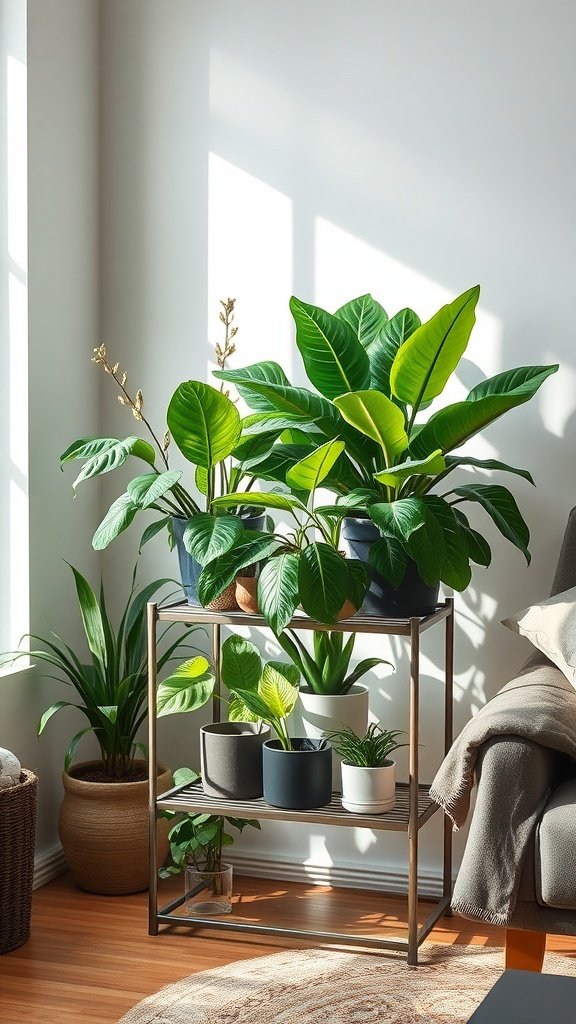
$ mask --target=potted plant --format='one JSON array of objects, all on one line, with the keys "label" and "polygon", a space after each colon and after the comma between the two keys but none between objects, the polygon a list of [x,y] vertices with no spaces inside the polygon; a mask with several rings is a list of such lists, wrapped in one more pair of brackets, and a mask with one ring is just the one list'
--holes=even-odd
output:
[{"label": "potted plant", "polygon": [[[241,833],[247,825],[260,829],[260,822],[256,820],[216,816],[202,813],[180,812],[161,810],[158,816],[172,822],[168,836],[170,844],[170,862],[159,870],[160,878],[168,878],[185,871],[185,908],[188,913],[202,917],[232,912],[232,895],[233,867],[222,860],[222,849],[234,842],[233,836],[225,831],[225,824],[230,825]],[[196,781],[200,776],[190,768],[180,768],[173,773],[173,784],[177,786]]]},{"label": "potted plant", "polygon": [[[350,672],[350,663],[357,635],[352,633],[345,642],[342,631],[313,631],[313,654],[309,653],[296,631],[288,629],[277,636],[277,641],[301,673],[305,685],[300,685],[299,697],[305,736],[319,738],[331,730],[346,726],[363,736],[368,726],[369,706],[369,692],[367,687],[358,682],[365,674],[378,665],[388,665],[392,663],[376,657],[364,659]],[[332,765],[332,783],[334,789],[339,789],[341,783],[340,760],[333,750]]]},{"label": "potted plant", "polygon": [[254,661],[254,650],[247,648],[239,652],[240,680],[230,689],[237,703],[232,705],[232,713],[244,718],[247,711],[270,727],[278,738],[265,741],[263,748],[263,783],[264,799],[274,806],[293,809],[306,809],[323,806],[331,801],[331,745],[322,738],[290,738],[288,721],[298,698],[299,673],[295,666],[269,662],[264,664],[258,678],[248,662]]},{"label": "potted plant", "polygon": [[[89,654],[88,660],[55,634],[49,639],[32,634],[29,638],[43,645],[38,649],[13,653],[11,658],[28,657],[50,665],[75,693],[72,700],[57,700],[42,714],[37,731],[41,735],[52,717],[66,707],[76,708],[89,723],[72,737],[65,756],[63,778],[65,792],[59,820],[60,839],[78,887],[94,892],[113,895],[140,891],[148,886],[148,775],[143,745],[137,741],[138,730],[146,718],[147,674],[146,603],[170,580],[159,579],[136,591],[135,571],[128,599],[116,630],[108,614],[103,584],[97,596],[79,571],[72,566],[79,609]],[[194,657],[184,663],[158,687],[162,713],[177,710],[183,681],[195,680],[196,687],[186,693],[187,704],[199,706],[208,699],[214,684],[206,658]],[[182,634],[174,640],[167,626],[160,640],[158,665],[160,672],[190,648]],[[80,741],[88,734],[94,735],[100,748],[100,759],[73,763]],[[161,790],[169,786],[171,774],[167,767],[158,764],[158,785]],[[160,860],[167,854],[166,830],[160,833]]]},{"label": "potted plant", "polygon": [[[99,345],[92,360],[103,369],[118,388],[118,400],[147,431],[150,441],[133,435],[123,439],[107,437],[88,437],[75,440],[60,457],[61,468],[71,461],[81,460],[83,464],[73,484],[74,492],[82,481],[119,469],[129,458],[138,459],[145,469],[130,481],[126,489],[112,504],[93,536],[92,545],[97,550],[104,549],[131,524],[138,514],[153,512],[155,517],[142,534],[141,547],[162,530],[167,529],[170,546],[177,546],[183,586],[189,604],[198,604],[197,585],[201,567],[208,561],[226,552],[240,537],[245,526],[249,531],[257,531],[264,526],[264,515],[250,503],[248,492],[254,481],[248,468],[250,460],[268,452],[283,428],[278,424],[254,432],[254,417],[241,418],[236,406],[225,392],[201,381],[184,381],[174,391],[167,410],[167,431],[163,434],[153,428],[145,413],[143,392],[139,388],[134,395],[128,389],[128,374],[108,357],[106,345]],[[220,319],[224,326],[224,342],[216,346],[216,358],[221,370],[235,349],[234,300],[221,301]],[[170,468],[170,448],[172,440],[188,463],[194,467],[194,488],[184,487],[182,470]],[[213,498],[230,490],[238,494],[233,509],[224,514],[213,506]],[[218,607],[235,607],[234,587],[223,598],[220,594]],[[251,551],[266,551],[265,543],[252,545]]]},{"label": "potted plant", "polygon": [[389,318],[383,307],[368,294],[349,301],[333,314],[293,297],[289,302],[296,326],[296,341],[308,377],[316,391],[292,386],[275,362],[263,362],[238,370],[220,369],[215,376],[233,382],[252,410],[267,410],[266,416],[297,415],[309,418],[308,444],[314,449],[337,437],[346,443],[327,485],[338,495],[336,504],[315,509],[320,517],[347,517],[343,531],[352,553],[369,563],[373,580],[363,611],[388,615],[422,614],[435,606],[440,581],[457,590],[465,589],[471,578],[470,561],[488,566],[492,555],[486,539],[472,527],[460,506],[467,501],[484,509],[506,539],[518,547],[529,561],[529,530],[510,491],[499,484],[476,482],[446,488],[445,479],[456,469],[508,471],[533,482],[529,473],[493,459],[481,460],[458,451],[466,442],[505,412],[530,400],[557,365],[525,366],[500,373],[477,384],[463,400],[425,414],[429,404],[441,394],[464,353],[474,324],[479,288],[473,286],[422,324],[414,310],[404,309]]},{"label": "potted plant", "polygon": [[[361,607],[368,584],[368,576],[361,561],[346,558],[340,543],[341,518],[317,512],[314,505],[317,488],[326,480],[345,448],[345,442],[334,439],[323,444],[291,466],[286,475],[286,482],[295,493],[250,492],[250,501],[255,507],[287,513],[292,521],[292,531],[287,535],[276,532],[261,533],[255,540],[241,538],[224,554],[206,564],[199,579],[198,591],[203,604],[208,604],[233,580],[247,562],[265,559],[258,581],[258,602],[260,610],[274,631],[279,634],[291,619],[299,604],[311,618],[329,624],[352,615]],[[235,506],[240,494],[231,493],[213,500],[214,508],[223,510]]]},{"label": "potted plant", "polygon": [[393,809],[395,801],[395,763],[389,756],[393,751],[404,745],[397,742],[397,737],[402,734],[399,730],[389,731],[383,730],[376,723],[372,723],[365,734],[358,734],[348,727],[328,733],[327,737],[342,760],[342,806],[353,813],[364,814],[380,814]]}]

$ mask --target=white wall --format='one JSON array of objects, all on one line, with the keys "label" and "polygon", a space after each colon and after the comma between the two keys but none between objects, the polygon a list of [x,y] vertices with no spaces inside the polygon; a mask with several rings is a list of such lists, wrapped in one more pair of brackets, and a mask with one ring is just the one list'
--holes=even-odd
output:
[{"label": "white wall", "polygon": [[[99,333],[98,125],[98,25],[96,0],[28,0],[28,78],[29,410],[30,587],[30,629],[45,636],[51,628],[61,632],[74,644],[81,638],[71,577],[65,558],[87,573],[97,574],[98,562],[85,538],[100,516],[100,496],[92,491],[80,509],[74,507],[69,479],[59,472],[58,456],[74,437],[99,431],[99,396],[95,369],[89,359]],[[69,695],[37,669],[0,679],[0,718],[3,741],[18,753],[23,763],[37,771],[40,777],[39,854],[46,858],[57,843],[57,812],[62,792],[60,778],[66,745],[81,725],[74,712],[51,723],[40,741],[35,736],[40,712],[55,700]],[[26,131],[25,110],[21,130]],[[20,14],[27,6],[19,1]]]},{"label": "white wall", "polygon": [[[576,12],[566,0],[467,3],[445,0],[400,5],[389,0],[295,0],[193,3],[186,0],[104,0],[102,7],[102,167],[103,337],[143,387],[151,415],[160,424],[170,395],[180,379],[207,376],[211,342],[218,336],[217,299],[237,296],[238,366],[265,357],[277,357],[301,380],[287,305],[291,292],[331,308],[369,289],[392,312],[409,303],[424,317],[476,281],[482,283],[481,316],[453,394],[511,365],[560,360],[562,368],[533,402],[496,424],[471,450],[532,469],[539,489],[511,480],[533,532],[533,564],[526,570],[519,553],[486,526],[494,547],[494,565],[475,571],[473,585],[458,603],[456,724],[458,729],[523,659],[524,647],[498,624],[502,615],[546,593],[567,513],[574,501],[572,466],[576,431],[571,287],[575,258],[574,136],[570,129],[576,74],[572,54]],[[402,842],[359,834],[308,837],[306,830],[284,827],[245,839],[246,855],[293,857],[319,863],[360,864],[365,868],[406,863]],[[440,755],[441,641],[429,634],[424,643],[423,771],[430,778]],[[372,681],[374,711],[393,727],[406,722],[406,659],[401,655],[396,677]],[[423,833],[422,863],[433,875],[438,869],[439,820]],[[134,549],[119,540],[105,562],[109,569],[127,564]],[[111,394],[103,404],[104,422],[129,431]],[[159,549],[147,557],[150,568],[175,567]]]}]

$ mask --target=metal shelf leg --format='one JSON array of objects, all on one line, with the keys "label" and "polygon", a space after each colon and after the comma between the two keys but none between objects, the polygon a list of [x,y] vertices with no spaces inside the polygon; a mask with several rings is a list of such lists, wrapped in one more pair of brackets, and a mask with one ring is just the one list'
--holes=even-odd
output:
[{"label": "metal shelf leg", "polygon": [[409,718],[409,813],[408,832],[409,854],[408,903],[408,964],[415,967],[418,963],[418,833],[419,733],[419,665],[420,623],[419,618],[411,618],[410,623],[410,695]]}]

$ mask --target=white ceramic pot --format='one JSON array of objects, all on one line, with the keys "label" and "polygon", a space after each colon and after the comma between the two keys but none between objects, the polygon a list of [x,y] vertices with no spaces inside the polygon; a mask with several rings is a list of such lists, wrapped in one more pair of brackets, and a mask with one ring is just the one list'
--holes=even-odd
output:
[{"label": "white ceramic pot", "polygon": [[394,761],[390,761],[387,765],[381,767],[373,768],[354,766],[342,761],[341,769],[342,773],[342,804],[344,808],[354,813],[363,814],[380,814],[393,809],[395,802],[395,773],[396,765]]},{"label": "white ceramic pot", "polygon": [[[364,736],[368,727],[369,705],[369,692],[367,687],[361,684],[355,684],[347,694],[327,695],[318,695],[309,690],[301,690],[299,695],[304,735],[310,738],[321,738],[325,733],[349,726],[358,736]],[[333,750],[332,771],[332,779],[333,789],[340,791],[341,787],[340,759]]]}]

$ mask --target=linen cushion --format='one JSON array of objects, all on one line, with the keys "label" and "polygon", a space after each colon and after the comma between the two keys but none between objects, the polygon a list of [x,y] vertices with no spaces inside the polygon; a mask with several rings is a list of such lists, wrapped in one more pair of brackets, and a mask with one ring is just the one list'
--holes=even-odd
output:
[{"label": "linen cushion", "polygon": [[534,646],[549,658],[564,674],[576,689],[576,586],[544,601],[533,605],[514,615],[501,620],[506,627],[528,638]]},{"label": "linen cushion", "polygon": [[576,847],[576,779],[572,779],[557,787],[547,805],[537,830],[536,839],[536,892],[538,901],[541,905],[559,909],[576,909],[576,858],[574,854]]}]

